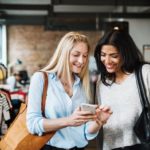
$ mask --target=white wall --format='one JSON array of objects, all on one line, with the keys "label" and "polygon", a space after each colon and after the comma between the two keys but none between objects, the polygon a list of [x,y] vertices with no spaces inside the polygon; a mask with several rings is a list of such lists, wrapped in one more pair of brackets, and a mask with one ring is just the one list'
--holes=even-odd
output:
[{"label": "white wall", "polygon": [[[143,45],[148,44],[150,45],[150,19],[128,19],[124,21],[128,21],[129,23],[129,32],[132,37],[134,40],[136,44],[141,51],[142,53],[143,49]],[[146,59],[146,60],[150,61],[150,50],[148,50],[145,57]]]}]

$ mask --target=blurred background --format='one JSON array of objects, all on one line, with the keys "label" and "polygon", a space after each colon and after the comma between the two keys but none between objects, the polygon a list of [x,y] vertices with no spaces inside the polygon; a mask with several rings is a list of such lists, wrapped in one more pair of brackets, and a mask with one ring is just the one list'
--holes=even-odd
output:
[{"label": "blurred background", "polygon": [[150,0],[88,0],[31,0],[0,0],[0,61],[6,65],[11,65],[17,62],[18,58],[21,62],[22,61],[28,72],[30,76],[37,70],[46,65],[47,62],[53,53],[59,40],[67,32],[73,30],[80,31],[89,36],[90,42],[93,50],[95,45],[95,44],[105,31],[115,26],[119,26],[119,27],[124,29],[131,34],[140,50],[145,54],[146,59],[149,59],[150,53],[146,50],[150,49]]},{"label": "blurred background", "polygon": [[[95,45],[98,40],[106,31],[112,29],[110,28],[118,27],[130,33],[139,48],[147,61],[150,61],[150,0],[0,0],[0,63],[4,64],[7,69],[7,73],[8,77],[15,76],[15,80],[21,73],[21,78],[18,80],[19,86],[15,87],[11,92],[11,99],[24,101],[28,88],[29,80],[33,73],[38,70],[45,66],[49,59],[52,55],[60,39],[66,32],[71,31],[78,31],[86,34],[89,38],[92,50],[94,51]],[[94,60],[91,53],[90,63],[89,67],[91,71],[95,70],[96,68]],[[11,86],[5,88],[2,85],[6,83],[8,85],[9,81],[5,81],[1,86],[1,89],[9,89],[10,91]],[[18,110],[20,103],[18,105],[18,101],[14,101],[13,105]],[[16,97],[20,95],[23,97]],[[19,91],[21,93],[16,93]]]}]

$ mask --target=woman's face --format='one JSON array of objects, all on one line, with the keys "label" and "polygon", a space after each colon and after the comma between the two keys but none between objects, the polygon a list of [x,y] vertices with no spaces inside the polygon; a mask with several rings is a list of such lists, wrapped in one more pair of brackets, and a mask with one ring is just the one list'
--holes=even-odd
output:
[{"label": "woman's face", "polygon": [[77,43],[71,51],[70,54],[70,64],[71,70],[73,73],[77,73],[77,74],[81,72],[85,65],[86,65],[88,57],[88,48],[86,44],[82,42],[78,42],[80,43]]},{"label": "woman's face", "polygon": [[117,49],[117,48],[112,45],[103,45],[101,49],[101,58],[100,58],[102,62],[106,68],[106,70],[110,73],[116,73],[122,70],[120,69],[121,67],[122,62],[121,60],[121,56]]}]

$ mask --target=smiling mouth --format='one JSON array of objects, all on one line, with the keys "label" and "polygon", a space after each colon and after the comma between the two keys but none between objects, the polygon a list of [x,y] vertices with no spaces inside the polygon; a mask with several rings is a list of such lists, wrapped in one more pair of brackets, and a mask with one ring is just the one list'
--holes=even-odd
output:
[{"label": "smiling mouth", "polygon": [[111,67],[108,68],[107,66],[107,69],[113,69],[113,67],[109,68]]},{"label": "smiling mouth", "polygon": [[77,66],[76,67],[77,69],[81,69],[83,67],[79,66],[81,67]]},{"label": "smiling mouth", "polygon": [[73,65],[78,68],[82,68],[82,65]]},{"label": "smiling mouth", "polygon": [[106,66],[107,69],[113,69],[115,67],[111,66]]}]

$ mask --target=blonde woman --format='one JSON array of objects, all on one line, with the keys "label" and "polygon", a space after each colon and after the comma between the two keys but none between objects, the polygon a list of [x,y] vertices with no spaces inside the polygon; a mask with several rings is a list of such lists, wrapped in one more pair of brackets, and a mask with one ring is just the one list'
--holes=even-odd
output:
[{"label": "blonde woman", "polygon": [[46,119],[41,114],[41,98],[43,87],[43,75],[39,72],[35,73],[32,78],[30,87],[29,92],[29,97],[27,115],[27,123],[28,129],[32,134],[36,134],[41,135],[45,132],[53,131],[57,131],[53,137],[42,149],[43,150],[83,150],[86,145],[88,144],[88,140],[95,138],[98,132],[101,127],[107,120],[111,114],[111,110],[107,107],[97,107],[96,114],[92,114],[91,112],[87,111],[81,111],[80,106],[81,103],[86,103],[90,98],[89,76],[88,73],[88,60],[90,51],[90,47],[86,36],[75,32],[69,32],[63,37],[59,43],[55,52],[49,64],[41,70],[48,72],[48,77],[49,83],[47,92],[47,96],[45,109]]}]

